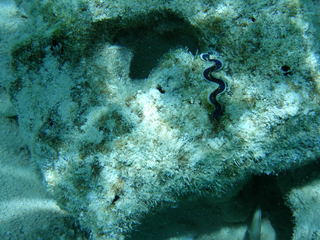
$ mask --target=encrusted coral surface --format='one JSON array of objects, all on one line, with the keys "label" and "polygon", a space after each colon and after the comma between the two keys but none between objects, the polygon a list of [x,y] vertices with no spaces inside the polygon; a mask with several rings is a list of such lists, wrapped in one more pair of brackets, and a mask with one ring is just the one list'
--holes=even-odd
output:
[{"label": "encrusted coral surface", "polygon": [[[61,207],[74,216],[93,239],[124,239],[142,218],[157,208],[175,205],[187,196],[206,196],[214,202],[232,198],[247,182],[251,175],[276,175],[285,170],[301,167],[316,161],[320,154],[319,117],[319,93],[320,87],[319,58],[313,36],[318,36],[312,28],[312,22],[303,16],[309,10],[301,7],[299,1],[211,1],[207,0],[139,1],[21,1],[17,0],[18,14],[22,19],[21,30],[23,37],[10,43],[11,58],[8,64],[9,73],[2,81],[16,108],[21,135],[42,171],[46,183]],[[202,73],[209,65],[200,60],[199,53],[210,50],[225,63],[224,69],[215,75],[227,82],[229,89],[219,100],[224,107],[224,113],[219,121],[212,122],[209,117],[214,107],[208,104],[207,96],[216,86],[203,78]]]}]

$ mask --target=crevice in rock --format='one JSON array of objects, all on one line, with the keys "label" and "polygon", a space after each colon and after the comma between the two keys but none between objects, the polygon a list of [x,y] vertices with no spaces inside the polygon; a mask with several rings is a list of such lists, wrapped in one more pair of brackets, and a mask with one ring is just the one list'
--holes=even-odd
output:
[{"label": "crevice in rock", "polygon": [[[184,199],[174,206],[165,207],[146,216],[138,227],[128,239],[132,240],[141,239],[160,240],[175,237],[179,239],[205,239],[204,236],[216,237],[220,239],[225,239],[223,233],[229,232],[230,239],[236,235],[240,238],[245,239],[245,233],[247,228],[251,224],[253,213],[259,208],[261,209],[263,222],[262,227],[264,234],[275,235],[277,240],[286,240],[291,238],[293,230],[292,214],[289,208],[285,204],[283,193],[278,185],[278,177],[274,176],[261,175],[259,176],[253,176],[242,190],[237,193],[232,199],[217,201],[208,197],[197,198],[191,197],[193,200]],[[267,220],[272,226],[270,231],[264,220]]]},{"label": "crevice in rock", "polygon": [[189,23],[182,18],[172,13],[159,13],[157,12],[140,18],[141,20],[134,21],[134,24],[123,27],[118,30],[112,40],[112,44],[120,45],[130,49],[134,54],[131,63],[129,76],[133,79],[142,79],[147,78],[152,69],[156,66],[161,56],[172,49],[181,48],[187,48],[191,53],[195,54],[199,48],[200,44],[200,39],[198,31]]},{"label": "crevice in rock", "polygon": [[292,235],[293,227],[293,220],[291,211],[285,203],[284,195],[279,186],[278,179],[279,178],[275,176],[262,175],[258,176],[254,176],[251,180],[249,184],[239,193],[239,196],[244,195],[250,196],[251,200],[251,209],[253,206],[253,212],[256,208],[260,207],[262,211],[262,218],[266,217],[269,219],[276,233],[277,239],[281,240],[290,239]]}]

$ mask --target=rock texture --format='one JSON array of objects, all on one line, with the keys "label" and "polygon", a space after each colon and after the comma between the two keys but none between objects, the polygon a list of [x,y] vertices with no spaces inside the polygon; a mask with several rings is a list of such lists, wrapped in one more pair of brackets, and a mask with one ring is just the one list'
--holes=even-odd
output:
[{"label": "rock texture", "polygon": [[[179,207],[185,203],[190,206],[204,198],[219,209],[233,211],[222,218],[225,223],[245,223],[260,202],[252,201],[246,205],[247,213],[228,205],[233,198],[240,202],[239,192],[249,184],[252,176],[274,177],[292,169],[315,163],[320,157],[319,112],[319,93],[320,87],[319,58],[315,36],[319,36],[314,14],[312,20],[305,17],[311,3],[301,6],[299,1],[237,1],[221,0],[123,1],[84,0],[75,1],[31,1],[16,0],[18,18],[22,22],[17,35],[7,36],[6,58],[2,59],[2,85],[8,93],[15,108],[21,137],[30,150],[33,161],[39,165],[48,188],[56,198],[60,207],[72,215],[91,239],[123,239],[129,236],[143,219],[161,208]],[[206,99],[216,86],[203,79],[202,73],[209,65],[199,59],[199,53],[210,50],[225,63],[224,69],[215,75],[227,82],[229,89],[219,100],[224,107],[224,114],[219,121],[211,122],[209,116],[213,109]],[[191,234],[180,239],[192,239],[197,237]],[[245,230],[238,231],[240,240]],[[254,195],[255,190],[245,191]],[[269,210],[261,208],[263,214]]]}]

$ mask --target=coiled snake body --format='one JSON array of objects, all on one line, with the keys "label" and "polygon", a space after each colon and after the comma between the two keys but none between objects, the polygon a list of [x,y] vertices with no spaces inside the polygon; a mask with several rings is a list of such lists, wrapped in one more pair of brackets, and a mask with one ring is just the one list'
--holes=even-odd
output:
[{"label": "coiled snake body", "polygon": [[209,95],[209,99],[210,103],[214,105],[215,108],[211,115],[211,119],[215,121],[219,119],[223,112],[222,106],[220,104],[217,100],[217,96],[225,91],[227,86],[225,82],[223,80],[213,77],[211,73],[216,72],[222,69],[222,62],[216,59],[212,58],[212,54],[208,53],[202,53],[201,55],[200,53],[200,58],[204,61],[209,61],[213,63],[214,64],[210,67],[205,69],[203,73],[204,78],[209,81],[216,83],[220,86],[216,89]]}]

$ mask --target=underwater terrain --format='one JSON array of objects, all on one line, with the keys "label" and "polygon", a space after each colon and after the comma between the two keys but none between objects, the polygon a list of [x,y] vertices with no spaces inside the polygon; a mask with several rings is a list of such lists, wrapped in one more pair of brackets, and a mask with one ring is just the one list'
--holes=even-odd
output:
[{"label": "underwater terrain", "polygon": [[123,0],[0,0],[0,181],[0,239],[25,240],[141,240],[320,240],[320,6],[316,0]]}]

